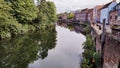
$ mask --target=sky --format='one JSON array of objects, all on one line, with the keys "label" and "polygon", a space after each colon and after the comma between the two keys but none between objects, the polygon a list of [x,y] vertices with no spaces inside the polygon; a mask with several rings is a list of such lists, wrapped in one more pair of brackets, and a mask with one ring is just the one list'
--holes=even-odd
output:
[{"label": "sky", "polygon": [[[73,11],[86,8],[92,8],[96,6],[97,5],[102,5],[110,2],[113,0],[50,0],[48,1],[53,1],[55,3],[57,11],[57,13],[65,12],[68,11],[66,12],[70,11]],[[120,0],[116,0],[117,2]]]}]

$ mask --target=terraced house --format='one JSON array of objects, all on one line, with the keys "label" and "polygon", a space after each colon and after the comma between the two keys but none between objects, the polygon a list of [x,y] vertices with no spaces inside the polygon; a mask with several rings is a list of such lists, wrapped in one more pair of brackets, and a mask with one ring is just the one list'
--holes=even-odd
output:
[{"label": "terraced house", "polygon": [[88,12],[88,17],[87,15],[88,19],[87,17],[88,21],[88,22],[92,23],[93,21],[93,9],[89,9]]},{"label": "terraced house", "polygon": [[76,21],[80,21],[80,10],[77,10],[76,12],[75,10],[74,17]]},{"label": "terraced house", "polygon": [[109,16],[109,22],[111,26],[114,25],[120,25],[120,3],[119,3],[112,9],[114,10],[110,11]]},{"label": "terraced house", "polygon": [[104,6],[102,5],[98,5],[94,7],[93,10],[93,22],[96,23],[96,22],[99,23],[100,21],[100,9]]},{"label": "terraced house", "polygon": [[113,1],[104,5],[102,9],[101,7],[100,16],[100,21],[102,24],[104,19],[105,19],[105,23],[108,24],[109,24],[109,20],[108,22],[109,16],[109,12],[113,10],[111,9],[116,6],[117,3],[116,0],[113,0]]},{"label": "terraced house", "polygon": [[80,21],[81,21],[85,22],[89,20],[87,19],[88,17],[87,16],[88,8],[81,10],[80,15]]}]

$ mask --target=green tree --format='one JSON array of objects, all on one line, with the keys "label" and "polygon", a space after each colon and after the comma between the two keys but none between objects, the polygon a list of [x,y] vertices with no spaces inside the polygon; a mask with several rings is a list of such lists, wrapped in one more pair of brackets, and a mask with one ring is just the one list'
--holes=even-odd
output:
[{"label": "green tree", "polygon": [[13,18],[12,13],[13,10],[12,9],[10,6],[10,4],[3,0],[0,0],[0,38],[10,37],[12,32],[12,34],[14,34],[20,32],[18,31],[20,28],[20,26],[16,20],[16,19]]},{"label": "green tree", "polygon": [[30,30],[35,30],[36,27],[36,30],[40,28],[41,27],[45,29],[46,28],[50,26],[51,26],[51,22],[54,22],[56,19],[56,11],[55,6],[53,2],[46,2],[46,0],[37,0],[41,3],[37,6],[36,7],[33,0],[0,0],[0,38],[4,38],[13,36],[17,34],[24,33]]},{"label": "green tree", "polygon": [[12,2],[12,7],[14,11],[14,15],[20,24],[21,23],[28,23],[35,19],[37,16],[38,9],[37,8],[35,5],[33,0],[10,0],[11,4]]},{"label": "green tree", "polygon": [[52,2],[47,2],[48,8],[49,8],[48,15],[50,22],[55,22],[57,20],[56,9],[55,4]]},{"label": "green tree", "polygon": [[71,12],[69,13],[67,18],[70,19],[74,18],[74,14],[75,13]]},{"label": "green tree", "polygon": [[56,21],[57,20],[56,13],[56,8],[53,2],[48,2],[42,1],[41,0],[40,5],[38,5],[39,12],[38,13],[38,19],[37,17],[38,22],[45,25],[49,25],[51,23]]},{"label": "green tree", "polygon": [[41,0],[41,2],[46,2],[46,0]]},{"label": "green tree", "polygon": [[37,19],[39,23],[44,24],[45,24],[49,21],[48,18],[47,14],[49,10],[48,9],[47,3],[45,2],[41,2],[39,6],[38,4],[38,8],[39,10]]}]

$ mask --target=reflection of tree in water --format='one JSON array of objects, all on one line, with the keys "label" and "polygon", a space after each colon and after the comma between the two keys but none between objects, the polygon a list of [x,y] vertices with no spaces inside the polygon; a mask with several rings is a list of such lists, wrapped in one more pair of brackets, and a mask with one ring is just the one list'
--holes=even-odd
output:
[{"label": "reflection of tree in water", "polygon": [[29,63],[31,63],[39,58],[44,59],[46,56],[47,58],[48,52],[48,50],[54,48],[56,44],[55,42],[56,40],[56,33],[55,29],[51,30],[42,31],[38,33],[31,34],[20,36],[16,38],[9,40],[4,40],[4,43],[2,40],[0,43],[0,68],[25,68],[27,67]]}]

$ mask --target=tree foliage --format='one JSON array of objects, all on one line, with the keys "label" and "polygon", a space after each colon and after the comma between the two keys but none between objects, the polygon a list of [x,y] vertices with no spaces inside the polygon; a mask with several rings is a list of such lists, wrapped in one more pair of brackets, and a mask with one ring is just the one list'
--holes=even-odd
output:
[{"label": "tree foliage", "polygon": [[75,13],[71,12],[69,13],[67,18],[70,19],[74,18],[74,14]]},{"label": "tree foliage", "polygon": [[100,54],[96,52],[95,45],[94,46],[92,38],[90,34],[91,30],[90,32],[90,26],[87,24],[84,30],[85,30],[86,38],[86,40],[83,45],[84,45],[83,49],[84,48],[83,58],[84,56],[84,61],[82,63],[81,68],[96,68],[100,67]]},{"label": "tree foliage", "polygon": [[32,0],[10,0],[11,4],[12,2],[12,7],[14,10],[14,15],[20,24],[21,23],[28,23],[35,19],[37,16],[38,9],[37,8],[34,4],[34,1]]},{"label": "tree foliage", "polygon": [[55,22],[57,20],[56,13],[56,8],[53,2],[49,2],[41,1],[40,5],[38,5],[39,12],[38,13],[38,18],[37,19],[39,23],[44,24],[50,24],[51,22]]},{"label": "tree foliage", "polygon": [[14,34],[19,32],[20,28],[20,26],[16,19],[13,18],[12,13],[13,10],[12,9],[10,6],[11,5],[3,0],[0,0],[0,37],[5,38],[5,36],[10,37],[11,32],[13,34]]},{"label": "tree foliage", "polygon": [[56,11],[55,6],[53,2],[46,2],[46,0],[39,0],[40,4],[41,5],[35,6],[34,1],[35,0],[0,0],[0,39],[3,38],[14,36],[14,35],[24,33],[30,30],[38,30],[38,28],[46,28],[47,25],[47,27],[53,22],[55,22],[56,18]]},{"label": "tree foliage", "polygon": [[49,8],[48,15],[49,19],[51,22],[55,22],[57,20],[56,13],[56,8],[54,3],[52,2],[47,2],[48,8]]},{"label": "tree foliage", "polygon": [[48,12],[48,7],[46,2],[42,2],[39,6],[38,4],[38,8],[39,10],[37,19],[39,23],[44,24],[49,21],[48,20],[47,14]]}]

